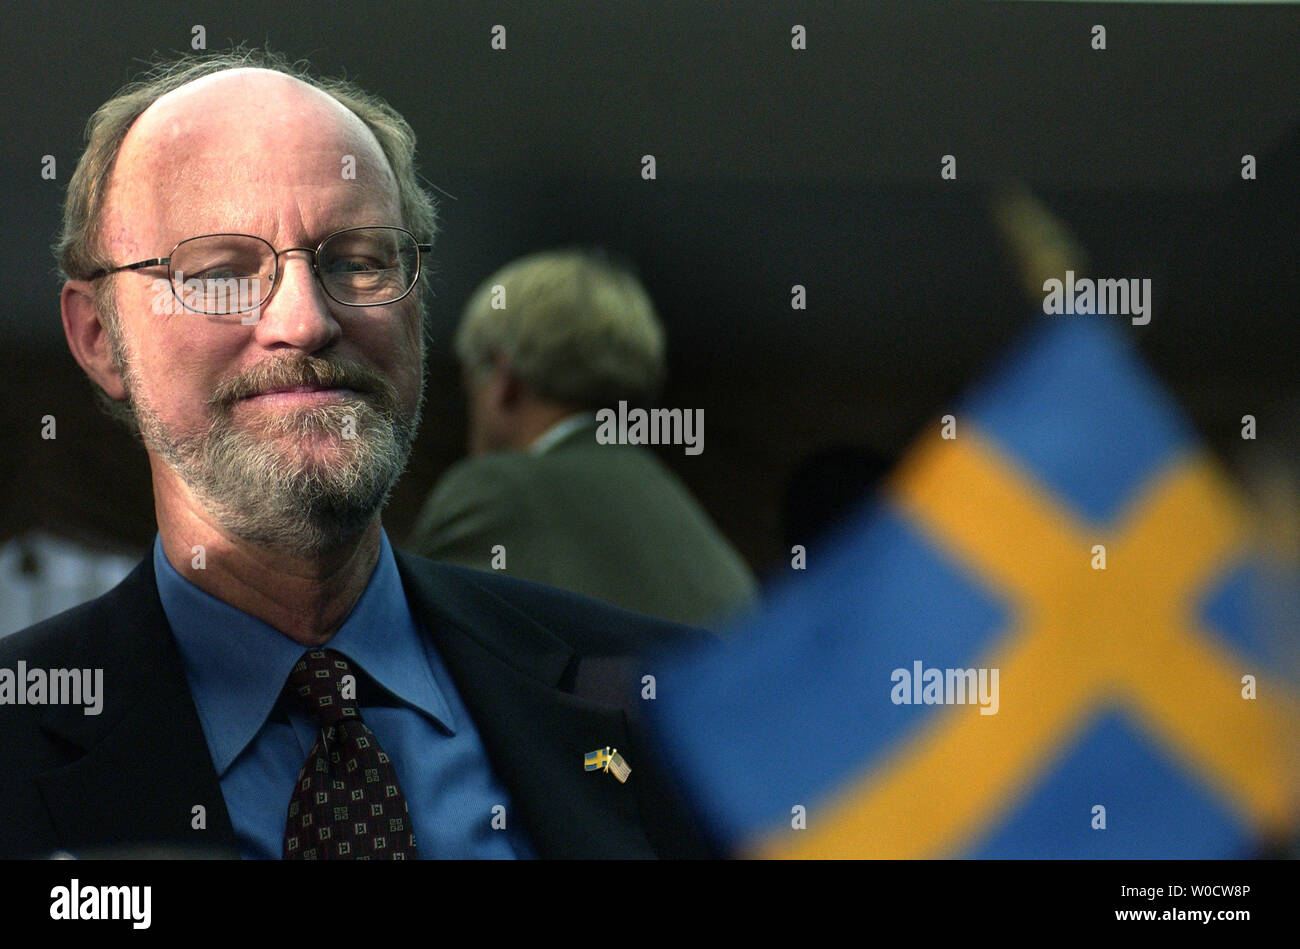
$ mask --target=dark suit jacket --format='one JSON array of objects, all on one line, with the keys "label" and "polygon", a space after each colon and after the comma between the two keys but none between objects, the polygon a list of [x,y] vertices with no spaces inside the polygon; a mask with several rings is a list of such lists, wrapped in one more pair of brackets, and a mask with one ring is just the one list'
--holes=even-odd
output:
[{"label": "dark suit jacket", "polygon": [[[539,856],[560,858],[708,856],[690,819],[663,777],[640,727],[641,676],[656,669],[630,654],[697,639],[697,631],[670,625],[540,585],[446,565],[394,551],[412,611],[427,627],[478,728],[494,770],[511,795],[513,806],[506,818],[525,830]],[[151,557],[146,557],[122,583],[106,594],[0,641],[0,667],[103,669],[104,710],[97,716],[84,715],[83,706],[0,705],[0,856],[44,856],[61,849],[80,855],[163,846],[238,858],[236,840],[173,637],[158,596]],[[583,754],[610,744],[619,749],[633,770],[625,785],[604,773],[583,771]],[[206,830],[191,829],[195,804],[206,808]]]},{"label": "dark suit jacket", "polygon": [[540,456],[524,451],[495,452],[462,460],[445,473],[424,504],[405,547],[430,559],[486,570],[493,567],[493,546],[505,548],[505,573],[594,597],[626,609],[676,622],[708,626],[754,604],[759,588],[749,568],[678,478],[650,451],[638,445],[598,445],[595,422],[573,431]]}]

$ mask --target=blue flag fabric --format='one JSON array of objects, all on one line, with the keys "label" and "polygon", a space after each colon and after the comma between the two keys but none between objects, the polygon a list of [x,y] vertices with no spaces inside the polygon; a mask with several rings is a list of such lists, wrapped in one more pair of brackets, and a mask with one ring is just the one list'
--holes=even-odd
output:
[{"label": "blue flag fabric", "polygon": [[1106,317],[1056,319],[1038,331],[912,448],[884,493],[836,533],[807,545],[806,562],[733,637],[664,670],[651,711],[662,749],[716,841],[728,853],[774,857],[953,857],[1183,858],[1247,856],[1259,840],[1295,832],[1296,685],[1284,677],[1258,614],[1260,572],[1248,515],[1177,410]]}]

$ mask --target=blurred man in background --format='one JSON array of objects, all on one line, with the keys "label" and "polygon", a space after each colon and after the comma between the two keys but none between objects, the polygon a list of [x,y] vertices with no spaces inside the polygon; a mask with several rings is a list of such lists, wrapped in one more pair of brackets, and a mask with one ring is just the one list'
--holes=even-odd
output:
[{"label": "blurred man in background", "polygon": [[708,624],[751,603],[757,586],[747,566],[679,480],[651,452],[636,444],[598,444],[596,410],[653,398],[664,378],[664,335],[648,295],[634,274],[602,253],[568,250],[534,254],[509,264],[483,282],[468,303],[455,342],[469,401],[469,458],[452,467],[430,495],[413,530],[410,547],[423,556],[482,569],[503,569],[512,575],[570,589],[636,611],[681,622]]}]

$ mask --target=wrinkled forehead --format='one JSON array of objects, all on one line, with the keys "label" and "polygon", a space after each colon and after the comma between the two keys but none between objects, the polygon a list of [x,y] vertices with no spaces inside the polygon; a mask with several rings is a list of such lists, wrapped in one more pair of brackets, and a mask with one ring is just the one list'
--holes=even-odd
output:
[{"label": "wrinkled forehead", "polygon": [[160,97],[136,120],[124,140],[113,170],[105,216],[106,238],[130,233],[145,241],[206,230],[236,230],[275,239],[284,226],[300,226],[307,229],[363,223],[401,223],[397,184],[379,143],[364,122],[331,96],[290,76],[263,69],[237,69],[206,76]]}]

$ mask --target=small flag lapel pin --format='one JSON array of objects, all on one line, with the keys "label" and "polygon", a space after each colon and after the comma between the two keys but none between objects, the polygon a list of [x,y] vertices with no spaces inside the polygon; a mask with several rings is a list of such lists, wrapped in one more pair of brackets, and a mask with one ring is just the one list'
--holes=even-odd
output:
[{"label": "small flag lapel pin", "polygon": [[621,783],[626,783],[631,770],[625,759],[614,748],[606,767],[606,771],[611,774]]},{"label": "small flag lapel pin", "polygon": [[617,749],[607,746],[602,749],[598,749],[584,755],[584,771],[603,771],[611,774],[621,783],[625,783],[631,770],[625,759],[618,753]]}]

